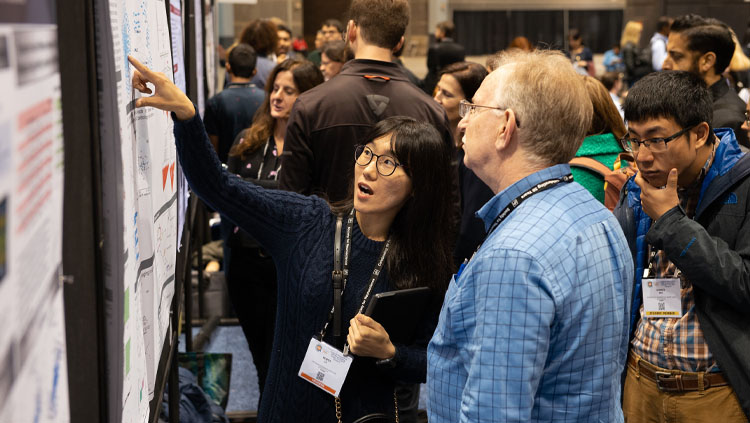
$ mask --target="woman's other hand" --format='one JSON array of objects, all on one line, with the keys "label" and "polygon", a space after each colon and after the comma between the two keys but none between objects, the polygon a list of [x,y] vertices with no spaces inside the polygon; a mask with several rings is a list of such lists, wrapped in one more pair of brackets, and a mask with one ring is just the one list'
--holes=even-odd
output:
[{"label": "woman's other hand", "polygon": [[357,314],[350,322],[349,332],[347,338],[350,350],[354,354],[365,357],[373,357],[379,359],[391,359],[395,354],[395,348],[391,342],[389,336],[385,330],[381,325],[371,318],[362,314]]},{"label": "woman's other hand", "polygon": [[175,113],[178,120],[187,120],[192,118],[195,114],[195,109],[189,98],[168,78],[162,73],[153,71],[131,56],[127,56],[129,61],[137,70],[133,73],[132,82],[132,86],[143,94],[152,94],[152,90],[145,84],[149,83],[153,84],[155,89],[152,96],[139,98],[135,102],[136,107],[146,107],[148,106]]}]

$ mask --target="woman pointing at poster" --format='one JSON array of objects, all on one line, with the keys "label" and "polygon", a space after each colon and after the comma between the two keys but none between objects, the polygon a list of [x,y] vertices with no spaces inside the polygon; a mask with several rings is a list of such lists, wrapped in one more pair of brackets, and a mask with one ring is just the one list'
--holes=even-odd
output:
[{"label": "woman pointing at poster", "polygon": [[[173,112],[178,156],[193,191],[207,203],[250,234],[272,254],[278,271],[278,308],[272,360],[259,413],[260,422],[351,422],[371,414],[381,414],[383,419],[392,420],[397,411],[394,393],[395,382],[420,383],[426,379],[426,347],[436,325],[442,296],[452,273],[451,251],[453,238],[450,150],[433,127],[402,116],[382,120],[356,150],[351,195],[346,203],[333,206],[315,196],[308,197],[289,192],[265,190],[223,171],[191,101],[163,75],[153,72],[131,57],[134,68],[133,87],[149,95],[152,91],[145,83],[155,86],[154,95],[137,99],[136,107],[150,106]],[[392,342],[381,324],[361,314],[368,299],[380,292],[425,286],[432,288],[434,302],[420,320],[415,340],[407,345]],[[342,325],[340,343],[333,336],[335,321],[333,309],[335,240],[339,240],[343,277],[340,311]],[[329,366],[319,365],[319,354],[328,354]],[[352,355],[346,355],[340,350],[346,340]],[[320,370],[311,375],[306,372],[313,368]]]}]

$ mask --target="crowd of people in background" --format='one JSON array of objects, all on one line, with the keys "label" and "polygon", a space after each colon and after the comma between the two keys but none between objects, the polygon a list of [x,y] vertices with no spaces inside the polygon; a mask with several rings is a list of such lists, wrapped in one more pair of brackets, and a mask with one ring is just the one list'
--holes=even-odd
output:
[{"label": "crowd of people in background", "polygon": [[[650,40],[641,21],[624,22],[621,41],[604,53],[600,72],[580,30],[569,29],[566,52],[539,47],[522,35],[482,64],[468,61],[452,22],[439,22],[426,59],[427,74],[420,79],[399,60],[411,11],[405,0],[353,0],[347,21],[324,20],[311,49],[282,22],[259,18],[248,24],[225,54],[226,81],[222,91],[208,101],[203,117],[179,90],[135,60],[134,86],[146,93],[145,82],[154,83],[156,93],[135,103],[174,111],[179,156],[193,191],[222,216],[223,265],[230,296],[258,370],[261,392],[258,421],[415,421],[420,383],[427,383],[430,422],[562,421],[653,422],[713,421],[747,422],[750,411],[750,213],[749,111],[750,27],[741,42],[728,24],[695,14],[659,18]],[[429,286],[433,295],[412,339],[397,342],[359,307],[375,293]],[[341,393],[333,396],[298,375],[299,366],[309,358],[308,342],[329,345],[355,356]],[[343,288],[331,279],[343,225],[352,254]]]}]

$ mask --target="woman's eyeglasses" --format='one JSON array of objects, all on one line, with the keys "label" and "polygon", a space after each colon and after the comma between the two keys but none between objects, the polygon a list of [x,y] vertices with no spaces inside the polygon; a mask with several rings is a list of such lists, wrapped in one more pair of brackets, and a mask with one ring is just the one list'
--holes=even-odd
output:
[{"label": "woman's eyeglasses", "polygon": [[400,166],[405,168],[405,166],[399,163],[392,157],[388,155],[377,155],[368,147],[364,145],[358,145],[355,150],[355,160],[357,164],[364,167],[370,163],[375,156],[376,160],[376,169],[379,174],[383,176],[390,176],[395,172],[396,168]]}]

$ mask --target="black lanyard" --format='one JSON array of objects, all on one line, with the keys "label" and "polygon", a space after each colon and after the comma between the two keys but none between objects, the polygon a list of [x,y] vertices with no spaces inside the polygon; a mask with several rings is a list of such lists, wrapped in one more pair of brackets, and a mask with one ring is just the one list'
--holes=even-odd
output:
[{"label": "black lanyard", "polygon": [[[334,320],[334,342],[339,345],[342,338],[341,329],[341,299],[345,290],[349,272],[349,262],[351,254],[351,239],[354,220],[354,210],[352,210],[347,219],[347,226],[343,256],[343,267],[338,275],[338,260],[341,254],[340,249],[340,227],[342,218],[338,217],[334,252],[335,262],[333,274],[334,296],[334,304],[331,310],[324,326],[320,334],[320,339],[322,340],[331,321]],[[386,256],[390,247],[391,237],[389,236],[382,249],[369,281],[368,287],[361,301],[358,314],[363,312],[374,287],[385,263]],[[345,355],[348,351],[348,344],[344,350]]]},{"label": "black lanyard", "polygon": [[[534,186],[514,199],[499,213],[482,241],[472,255],[471,258],[477,253],[485,241],[500,224],[517,208],[527,199],[536,194],[551,188],[561,183],[573,182],[573,178],[572,174],[568,174],[561,177],[543,181]],[[459,275],[470,259],[464,261],[460,267],[458,274]]]}]

